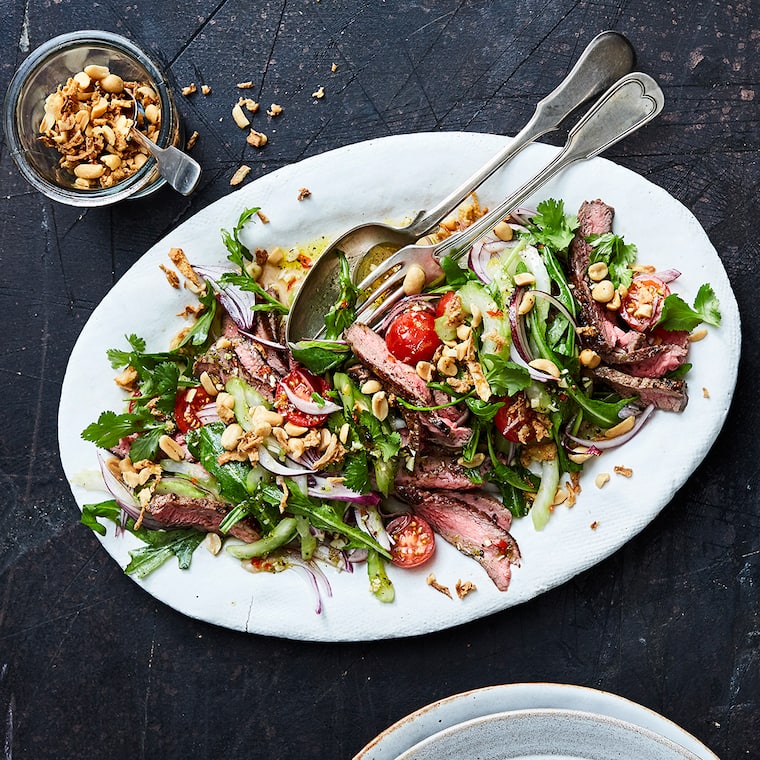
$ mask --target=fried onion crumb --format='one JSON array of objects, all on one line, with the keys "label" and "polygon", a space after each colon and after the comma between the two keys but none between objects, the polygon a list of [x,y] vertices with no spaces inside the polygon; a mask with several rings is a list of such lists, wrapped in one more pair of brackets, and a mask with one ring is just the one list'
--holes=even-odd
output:
[{"label": "fried onion crumb", "polygon": [[426,580],[427,584],[441,593],[445,595],[451,599],[452,597],[451,593],[448,587],[442,585],[438,583],[434,575],[432,573],[427,576]]},{"label": "fried onion crumb", "polygon": [[457,595],[459,599],[463,599],[472,592],[477,590],[477,586],[470,581],[462,581],[460,578],[456,583],[455,588]]}]

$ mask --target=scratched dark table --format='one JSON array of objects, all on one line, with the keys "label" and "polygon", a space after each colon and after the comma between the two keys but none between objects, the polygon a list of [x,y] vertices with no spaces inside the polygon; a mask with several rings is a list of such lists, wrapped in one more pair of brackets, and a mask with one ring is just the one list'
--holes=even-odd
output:
[{"label": "scratched dark table", "polygon": [[[362,0],[186,0],[182,3],[7,0],[0,25],[0,89],[4,93],[13,72],[29,51],[59,32],[98,27],[124,34],[163,61],[179,84],[209,84],[211,94],[177,98],[186,129],[201,134],[194,153],[205,169],[200,189],[189,200],[164,189],[147,199],[100,210],[80,210],[52,203],[25,185],[0,141],[1,372],[4,404],[0,426],[0,730],[4,758],[148,757],[349,758],[388,725],[436,699],[478,687],[531,680],[577,684],[611,691],[660,712],[699,738],[722,758],[760,757],[760,437],[756,388],[760,357],[753,322],[758,287],[760,40],[760,11],[751,2],[630,0],[494,2],[490,0]],[[667,106],[658,120],[605,155],[665,188],[695,213],[718,251],[735,290],[745,330],[737,391],[725,427],[704,462],[656,520],[615,555],[573,580],[527,603],[479,621],[423,637],[371,643],[317,644],[247,635],[186,618],[150,597],[126,577],[83,525],[60,466],[55,417],[69,351],[96,305],[142,253],[192,214],[231,192],[230,177],[242,162],[253,167],[249,180],[301,159],[366,138],[420,131],[457,130],[514,134],[529,116],[536,100],[555,86],[591,37],[607,28],[624,32],[636,46],[639,69],[650,73],[663,87]],[[276,122],[259,117],[270,142],[262,151],[248,146],[231,118],[237,82],[252,80],[251,97],[285,108]],[[324,85],[324,99],[311,96]]]}]

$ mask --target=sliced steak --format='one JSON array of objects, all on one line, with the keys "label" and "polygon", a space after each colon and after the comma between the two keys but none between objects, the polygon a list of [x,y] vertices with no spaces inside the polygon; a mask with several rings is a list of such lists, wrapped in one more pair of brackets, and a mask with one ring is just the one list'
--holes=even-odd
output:
[{"label": "sliced steak", "polygon": [[511,580],[511,564],[519,564],[520,556],[519,548],[510,533],[494,522],[481,511],[449,491],[427,490],[405,486],[397,488],[397,495],[412,507],[414,512],[429,522],[435,532],[465,555],[473,558],[481,565],[499,590],[506,591]]},{"label": "sliced steak", "polygon": [[[386,390],[414,405],[425,407],[442,405],[449,401],[449,397],[438,391],[432,391],[411,366],[395,358],[388,350],[383,338],[366,325],[355,322],[344,331],[344,337],[355,356],[381,383]],[[434,444],[454,449],[461,448],[472,435],[471,429],[463,425],[465,416],[461,408],[452,406],[429,412],[420,413],[418,418],[419,426],[429,433]]]},{"label": "sliced steak", "polygon": [[492,522],[504,530],[509,532],[512,522],[512,514],[499,499],[483,491],[476,491],[474,492],[462,492],[457,494],[457,498],[474,508],[484,515]]},{"label": "sliced steak", "polygon": [[271,403],[274,398],[274,391],[282,375],[269,364],[264,347],[242,334],[229,316],[225,316],[223,323],[223,336],[229,344],[220,346],[218,341],[211,346],[206,353],[196,360],[193,370],[197,377],[205,370],[215,381],[225,382],[232,377],[241,377],[264,396]]},{"label": "sliced steak", "polygon": [[587,275],[592,248],[585,238],[593,234],[604,234],[612,231],[614,209],[600,200],[583,202],[578,212],[579,225],[569,249],[570,276],[574,287],[574,295],[581,307],[581,317],[586,330],[583,335],[583,343],[605,358],[610,354],[624,350],[633,350],[641,345],[644,339],[643,335],[622,328],[616,324],[615,316],[592,297]]},{"label": "sliced steak", "polygon": [[[227,504],[208,499],[183,497],[177,494],[170,493],[152,496],[146,511],[165,528],[193,527],[201,531],[219,533],[219,525],[232,508]],[[230,529],[229,534],[248,543],[253,542],[261,536],[250,518],[245,518]]]},{"label": "sliced steak", "polygon": [[687,350],[686,342],[680,335],[673,333],[671,338],[649,345],[644,334],[631,329],[620,321],[615,313],[593,299],[587,275],[592,249],[586,239],[589,235],[611,233],[614,214],[614,209],[599,199],[582,203],[578,213],[579,226],[569,249],[570,276],[574,287],[574,294],[581,307],[582,343],[597,352],[607,364],[623,367],[628,374],[644,377],[660,377],[678,367],[685,361]]},{"label": "sliced steak", "polygon": [[593,377],[599,380],[622,396],[638,396],[642,404],[646,405],[653,404],[656,408],[667,411],[680,412],[687,408],[688,398],[686,383],[679,379],[640,377],[633,376],[611,367],[601,366],[592,371]]},{"label": "sliced steak", "polygon": [[457,463],[456,457],[450,457],[433,454],[421,454],[416,458],[413,472],[400,468],[395,481],[398,486],[412,486],[423,489],[456,490],[454,491],[473,490],[480,488],[468,476],[465,468]]}]

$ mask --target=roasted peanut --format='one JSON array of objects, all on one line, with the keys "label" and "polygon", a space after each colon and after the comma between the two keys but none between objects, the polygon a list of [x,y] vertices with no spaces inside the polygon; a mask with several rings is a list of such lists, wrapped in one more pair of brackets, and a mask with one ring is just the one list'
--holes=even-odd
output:
[{"label": "roasted peanut", "polygon": [[510,242],[513,238],[513,230],[510,224],[505,221],[500,221],[494,228],[493,232],[499,239],[505,242]]},{"label": "roasted peanut", "polygon": [[598,367],[601,361],[601,357],[596,352],[591,349],[583,349],[580,353],[579,360],[582,365],[590,369]]},{"label": "roasted peanut", "polygon": [[609,280],[603,279],[595,284],[591,290],[592,298],[597,302],[606,304],[612,300],[616,294],[616,293],[613,283]]},{"label": "roasted peanut", "polygon": [[420,293],[425,285],[426,281],[426,276],[424,270],[418,264],[412,264],[409,268],[404,278],[403,285],[403,290],[406,295],[415,295]]},{"label": "roasted peanut", "polygon": [[595,282],[599,282],[607,278],[609,272],[607,264],[603,262],[595,262],[589,266],[587,271],[590,279]]},{"label": "roasted peanut", "polygon": [[535,283],[535,276],[530,272],[523,272],[515,275],[513,279],[516,286],[520,287],[530,285]]},{"label": "roasted peanut", "polygon": [[561,374],[559,369],[555,363],[547,359],[539,358],[529,362],[529,366],[541,372],[548,374],[556,379],[560,378]]}]

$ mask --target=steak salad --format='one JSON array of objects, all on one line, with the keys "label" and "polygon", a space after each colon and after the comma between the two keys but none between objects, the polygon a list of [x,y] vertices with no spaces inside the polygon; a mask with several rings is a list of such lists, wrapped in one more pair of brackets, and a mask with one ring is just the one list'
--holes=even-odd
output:
[{"label": "steak salad", "polygon": [[[578,498],[583,464],[637,435],[656,410],[678,414],[687,406],[688,345],[720,322],[719,304],[710,285],[701,286],[692,306],[670,290],[680,273],[639,264],[636,247],[613,232],[614,210],[601,200],[585,201],[575,215],[567,212],[562,201],[547,199],[534,210],[515,213],[469,250],[466,267],[444,258],[441,279],[431,287],[409,285],[407,295],[376,325],[355,321],[355,305],[360,298],[342,258],[339,299],[325,318],[326,340],[284,344],[288,291],[270,277],[274,268],[285,268],[290,288],[310,265],[306,258],[248,249],[239,235],[259,209],[246,209],[231,232],[223,231],[228,261],[218,266],[194,266],[178,248],[169,253],[178,273],[164,269],[175,288],[183,277],[196,302],[184,311],[193,320],[165,351],[149,351],[140,336],[128,335],[128,347],[107,352],[125,394],[125,411],[104,411],[81,435],[98,446],[101,473],[113,500],[83,508],[82,522],[104,535],[104,518],[135,534],[145,545],[131,552],[127,572],[142,578],[173,557],[186,569],[198,545],[233,556],[252,572],[302,571],[319,594],[331,592],[324,564],[349,572],[365,566],[371,590],[380,601],[391,602],[395,593],[385,565],[414,568],[429,560],[440,538],[480,564],[498,590],[505,591],[522,554],[510,531],[513,519],[528,519],[541,531],[555,509]],[[456,583],[461,597],[474,589],[474,583]],[[460,226],[472,220],[471,208],[458,219]],[[449,234],[456,224],[448,223],[437,235]],[[450,594],[429,575],[431,586]]]}]

